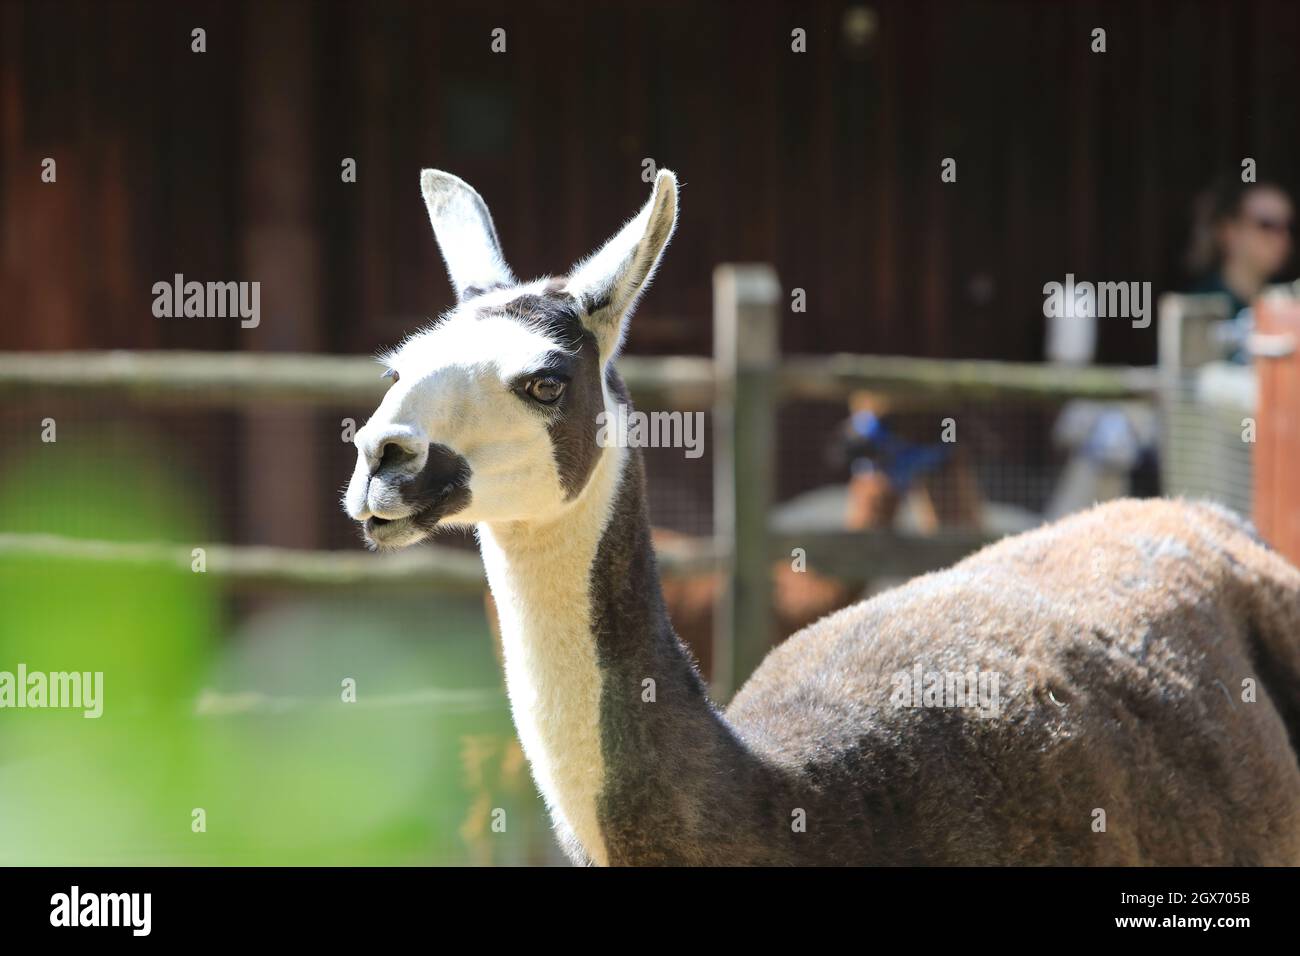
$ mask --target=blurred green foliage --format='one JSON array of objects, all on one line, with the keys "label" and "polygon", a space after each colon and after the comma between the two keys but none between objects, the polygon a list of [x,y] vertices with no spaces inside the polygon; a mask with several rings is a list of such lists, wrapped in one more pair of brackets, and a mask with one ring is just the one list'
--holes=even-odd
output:
[{"label": "blurred green foliage", "polygon": [[[81,710],[0,708],[0,864],[515,864],[553,860],[549,831],[513,734],[481,602],[472,599],[260,596],[236,603],[200,573],[88,563],[65,559],[25,560],[0,557],[0,671],[102,671],[103,717],[87,720]],[[0,531],[39,532],[105,540],[167,540],[199,544],[213,539],[196,483],[155,448],[116,441],[109,447],[51,445],[0,475]],[[356,687],[356,703],[343,701],[346,679]],[[195,833],[195,810],[202,810],[205,830]]]}]

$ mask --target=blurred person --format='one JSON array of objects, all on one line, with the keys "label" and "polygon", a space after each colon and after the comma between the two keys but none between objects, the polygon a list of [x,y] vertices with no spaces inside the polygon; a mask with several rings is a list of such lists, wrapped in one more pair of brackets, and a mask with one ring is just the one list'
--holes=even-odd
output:
[{"label": "blurred person", "polygon": [[[1187,264],[1191,273],[1199,277],[1190,290],[1195,293],[1217,293],[1226,295],[1231,303],[1229,316],[1240,325],[1249,326],[1249,314],[1242,316],[1253,298],[1275,279],[1288,262],[1292,253],[1294,224],[1294,206],[1287,190],[1272,182],[1243,183],[1235,178],[1224,181],[1202,194],[1195,203],[1192,232]],[[1243,339],[1249,328],[1242,327],[1234,338]],[[1239,352],[1233,359],[1245,362],[1244,353]]]}]

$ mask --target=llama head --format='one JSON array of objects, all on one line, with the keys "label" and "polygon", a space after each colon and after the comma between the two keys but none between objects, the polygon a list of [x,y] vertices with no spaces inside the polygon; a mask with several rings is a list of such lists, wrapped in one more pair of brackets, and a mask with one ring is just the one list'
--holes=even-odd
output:
[{"label": "llama head", "polygon": [[506,265],[490,214],[480,195],[457,176],[427,169],[420,175],[424,201],[459,302],[431,327],[414,334],[383,357],[393,383],[367,424],[356,433],[357,463],[344,498],[345,512],[362,524],[367,541],[377,548],[398,548],[423,539],[438,525],[546,521],[560,517],[581,494],[604,450],[597,443],[600,412],[614,413],[605,370],[621,344],[629,314],[652,276],[676,222],[677,183],[672,172],[661,170],[647,205],[608,242],[562,277],[519,283]]}]

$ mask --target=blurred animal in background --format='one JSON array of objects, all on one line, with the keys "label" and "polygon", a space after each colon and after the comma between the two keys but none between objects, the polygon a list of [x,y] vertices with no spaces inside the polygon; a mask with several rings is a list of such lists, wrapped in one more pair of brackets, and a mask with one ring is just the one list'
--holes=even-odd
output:
[{"label": "blurred animal in background", "polygon": [[944,528],[979,528],[982,524],[983,504],[969,442],[943,441],[944,416],[894,396],[861,390],[850,397],[850,415],[843,426],[837,451],[847,462],[850,474],[845,526],[851,530],[893,529],[902,509],[908,509],[912,531],[931,535]]}]

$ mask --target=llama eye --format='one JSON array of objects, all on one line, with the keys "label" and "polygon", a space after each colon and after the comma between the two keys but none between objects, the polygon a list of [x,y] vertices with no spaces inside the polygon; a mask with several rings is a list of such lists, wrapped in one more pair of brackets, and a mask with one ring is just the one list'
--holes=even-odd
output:
[{"label": "llama eye", "polygon": [[562,394],[566,384],[563,380],[553,377],[543,377],[530,380],[525,387],[525,391],[535,400],[543,404],[554,404]]},{"label": "llama eye", "polygon": [[385,379],[389,379],[394,383],[398,382],[400,377],[396,369],[391,369],[386,370],[381,377]]}]

